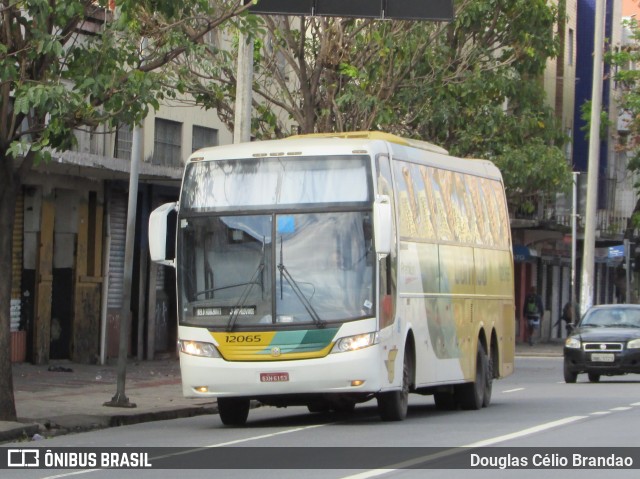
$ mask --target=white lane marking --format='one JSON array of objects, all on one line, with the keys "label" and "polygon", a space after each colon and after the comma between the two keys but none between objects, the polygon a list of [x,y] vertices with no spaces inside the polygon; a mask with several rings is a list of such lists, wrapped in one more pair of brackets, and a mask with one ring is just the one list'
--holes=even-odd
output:
[{"label": "white lane marking", "polygon": [[640,406],[640,402],[635,402],[637,403],[632,403],[629,405],[634,406]]},{"label": "white lane marking", "polygon": [[609,409],[612,411],[624,411],[632,409],[630,406],[622,406],[624,407],[619,407]]},{"label": "white lane marking", "polygon": [[524,388],[516,388],[514,389],[513,389],[502,391],[504,393],[509,393],[521,391],[526,389]]},{"label": "white lane marking", "polygon": [[572,423],[586,418],[588,416],[573,416],[565,418],[559,420],[546,423],[519,431],[512,433],[476,442],[462,447],[484,447],[509,440],[518,438],[557,427]]},{"label": "white lane marking", "polygon": [[[578,421],[587,418],[587,416],[572,416],[536,426],[512,433],[492,438],[461,446],[463,448],[473,448],[489,446],[498,443],[532,434]],[[341,479],[366,479],[383,475],[388,473],[393,472],[435,459],[440,458],[459,453],[459,448],[453,448],[441,452],[423,456],[413,459],[390,465],[382,469],[376,469],[352,475],[342,477]]]},{"label": "white lane marking", "polygon": [[589,414],[591,415],[606,415],[611,414],[611,411],[596,411],[598,412],[593,412]]},{"label": "white lane marking", "polygon": [[[333,423],[329,423],[325,424],[319,424],[289,429],[273,433],[256,436],[220,443],[200,447],[163,455],[159,456],[151,457],[150,460],[155,460],[197,452],[211,448],[216,448],[257,440],[269,438],[277,436],[325,426]],[[99,471],[103,469],[89,469],[87,470],[75,471],[46,477],[42,479],[57,479],[82,474]]]}]

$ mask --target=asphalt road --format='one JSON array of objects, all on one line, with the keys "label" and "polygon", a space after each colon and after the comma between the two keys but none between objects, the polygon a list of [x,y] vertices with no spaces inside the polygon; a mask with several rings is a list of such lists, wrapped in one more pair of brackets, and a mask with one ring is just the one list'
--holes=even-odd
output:
[{"label": "asphalt road", "polygon": [[[613,477],[638,477],[640,471],[609,468],[560,469],[563,459],[573,462],[572,455],[616,453],[624,458],[625,449],[606,449],[632,447],[630,454],[636,468],[640,468],[640,376],[604,378],[597,384],[591,384],[581,374],[576,384],[565,384],[562,378],[562,358],[517,358],[515,375],[494,383],[492,405],[479,411],[438,411],[430,397],[411,396],[408,419],[397,423],[383,423],[379,419],[374,401],[359,405],[352,415],[311,414],[303,407],[280,409],[263,407],[251,410],[246,428],[225,428],[216,415],[146,423],[54,438],[41,443],[15,444],[22,448],[36,445],[40,448],[79,447],[142,447],[173,448],[151,450],[149,460],[155,467],[184,468],[189,470],[161,469],[128,471],[123,469],[81,470],[8,469],[0,472],[3,479],[58,478],[175,478],[176,474],[188,474],[189,478],[326,478],[363,479],[371,477],[430,478],[467,478],[524,477],[601,478],[603,474]],[[502,461],[532,461],[531,454],[538,454],[536,467],[525,468],[512,462],[509,470],[496,471]],[[470,460],[495,464],[491,470],[463,469]],[[429,458],[430,469],[406,469]],[[358,468],[345,467],[344,451]],[[191,469],[195,464],[208,464],[209,469]],[[321,464],[316,469],[304,469],[308,463]],[[557,469],[543,469],[545,460]],[[238,469],[219,469],[221,464]]]}]

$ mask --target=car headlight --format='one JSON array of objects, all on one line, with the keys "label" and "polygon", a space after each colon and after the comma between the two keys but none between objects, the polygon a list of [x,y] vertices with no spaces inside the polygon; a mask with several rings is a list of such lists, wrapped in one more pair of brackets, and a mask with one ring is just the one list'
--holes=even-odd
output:
[{"label": "car headlight", "polygon": [[186,340],[178,340],[180,351],[186,354],[197,356],[213,358],[221,358],[216,348],[212,343],[196,341]]},{"label": "car headlight", "polygon": [[574,349],[578,349],[581,348],[581,341],[578,339],[574,337],[570,337],[566,339],[565,343],[565,347]]},{"label": "car headlight", "polygon": [[627,348],[630,349],[640,349],[640,338],[629,341],[627,344]]},{"label": "car headlight", "polygon": [[345,352],[359,350],[373,345],[378,343],[378,333],[373,332],[342,338],[337,341],[333,349],[333,352]]}]

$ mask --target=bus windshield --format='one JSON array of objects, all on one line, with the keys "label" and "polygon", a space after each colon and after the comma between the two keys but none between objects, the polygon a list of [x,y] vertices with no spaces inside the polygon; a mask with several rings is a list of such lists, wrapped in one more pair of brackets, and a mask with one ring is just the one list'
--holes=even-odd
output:
[{"label": "bus windshield", "polygon": [[178,289],[180,293],[180,323],[229,331],[263,326],[271,328],[275,325],[292,326],[299,324],[322,326],[328,323],[352,320],[374,315],[374,257],[371,234],[371,217],[368,211],[337,211],[288,214],[224,215],[197,215],[180,220],[178,243],[180,259],[178,270]]}]

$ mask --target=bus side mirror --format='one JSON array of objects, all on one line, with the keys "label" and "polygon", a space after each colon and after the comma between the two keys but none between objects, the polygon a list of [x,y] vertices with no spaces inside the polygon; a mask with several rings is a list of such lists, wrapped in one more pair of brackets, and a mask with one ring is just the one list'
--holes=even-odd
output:
[{"label": "bus side mirror", "polygon": [[177,203],[173,202],[164,204],[154,210],[151,214],[149,220],[149,249],[151,260],[157,263],[175,267],[175,263],[173,259],[167,259],[167,221],[168,215],[172,212],[177,211]]},{"label": "bus side mirror", "polygon": [[377,195],[373,207],[373,220],[375,244],[376,253],[380,256],[385,256],[390,254],[392,245],[392,217],[391,202],[388,195]]}]

